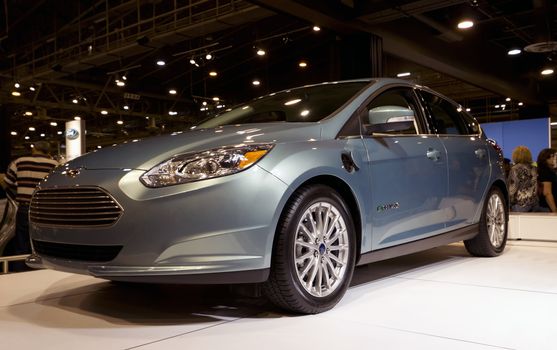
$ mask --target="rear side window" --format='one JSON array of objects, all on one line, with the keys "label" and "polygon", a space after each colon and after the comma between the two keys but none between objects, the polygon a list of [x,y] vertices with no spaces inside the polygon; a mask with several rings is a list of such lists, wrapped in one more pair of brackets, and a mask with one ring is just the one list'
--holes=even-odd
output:
[{"label": "rear side window", "polygon": [[420,92],[428,111],[431,117],[434,130],[437,134],[464,135],[474,134],[468,127],[463,117],[461,109],[456,105],[436,95],[423,91]]}]

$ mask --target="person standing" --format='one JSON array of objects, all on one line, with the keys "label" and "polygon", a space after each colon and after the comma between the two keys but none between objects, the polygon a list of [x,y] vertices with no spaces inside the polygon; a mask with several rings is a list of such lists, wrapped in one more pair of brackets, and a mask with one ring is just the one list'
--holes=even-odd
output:
[{"label": "person standing", "polygon": [[540,205],[543,207],[549,208],[552,213],[557,213],[557,174],[555,170],[557,160],[556,158],[557,152],[555,149],[547,148],[541,151],[538,156],[537,161],[539,172],[538,180],[542,188],[542,195],[540,199]]},{"label": "person standing", "polygon": [[538,187],[537,181],[538,177],[537,169],[532,164],[532,156],[530,150],[525,146],[516,146],[512,154],[512,159],[514,163],[509,172],[508,178],[509,188],[509,193],[511,208],[510,210],[514,212],[520,212],[543,211],[543,208],[539,208]]},{"label": "person standing", "polygon": [[[7,195],[16,200],[18,207],[16,218],[16,231],[15,235],[6,246],[4,253],[6,255],[18,255],[31,253],[31,247],[29,235],[29,225],[28,221],[29,207],[32,195],[36,187],[41,180],[48,175],[53,168],[59,163],[50,156],[50,147],[48,142],[40,141],[34,144],[31,155],[18,158],[9,164],[4,180]],[[17,262],[12,265],[14,271],[22,271],[27,269],[23,262]]]}]

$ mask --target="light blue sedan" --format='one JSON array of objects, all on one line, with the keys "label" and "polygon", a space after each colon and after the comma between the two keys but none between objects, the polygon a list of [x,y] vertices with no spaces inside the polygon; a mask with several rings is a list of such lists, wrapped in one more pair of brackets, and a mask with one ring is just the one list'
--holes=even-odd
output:
[{"label": "light blue sedan", "polygon": [[422,86],[396,79],[368,79],[318,84],[273,93],[232,109],[184,132],[132,142],[86,154],[54,170],[38,187],[31,202],[30,223],[34,254],[28,259],[28,265],[91,275],[117,281],[176,283],[258,283],[268,298],[281,307],[300,313],[318,313],[332,308],[348,289],[355,266],[464,240],[467,251],[476,256],[496,256],[504,251],[507,236],[508,208],[507,189],[503,174],[501,153],[484,136],[478,122],[454,102]]}]

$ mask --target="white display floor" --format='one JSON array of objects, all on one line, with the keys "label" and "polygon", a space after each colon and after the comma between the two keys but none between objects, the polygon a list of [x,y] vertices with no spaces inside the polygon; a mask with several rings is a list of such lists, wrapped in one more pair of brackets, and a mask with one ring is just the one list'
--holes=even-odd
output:
[{"label": "white display floor", "polygon": [[352,286],[341,303],[329,312],[310,316],[293,316],[283,312],[262,300],[231,295],[226,287],[210,286],[136,286],[117,285],[90,277],[43,270],[0,276],[0,348],[5,349],[80,349],[228,349],[428,349],[557,349],[557,243],[526,241],[510,241],[505,254],[497,258],[471,258],[461,244],[451,245],[404,257],[360,267],[356,270]]}]

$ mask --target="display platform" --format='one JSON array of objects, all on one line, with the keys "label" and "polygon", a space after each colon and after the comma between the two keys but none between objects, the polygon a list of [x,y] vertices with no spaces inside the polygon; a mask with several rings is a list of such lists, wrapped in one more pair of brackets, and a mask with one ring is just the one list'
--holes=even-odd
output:
[{"label": "display platform", "polygon": [[555,349],[557,342],[557,243],[543,242],[510,241],[506,253],[498,258],[474,258],[469,256],[461,244],[450,245],[411,255],[360,267],[356,270],[352,285],[341,303],[329,312],[310,316],[298,316],[285,313],[262,300],[232,295],[227,287],[211,286],[177,286],[121,285],[85,276],[42,270],[0,276],[0,335],[3,349],[81,349],[243,349],[363,349]]}]

